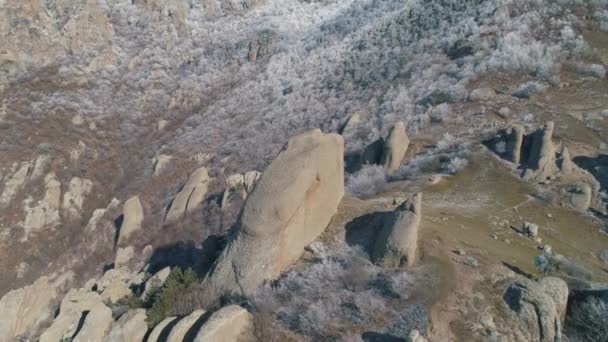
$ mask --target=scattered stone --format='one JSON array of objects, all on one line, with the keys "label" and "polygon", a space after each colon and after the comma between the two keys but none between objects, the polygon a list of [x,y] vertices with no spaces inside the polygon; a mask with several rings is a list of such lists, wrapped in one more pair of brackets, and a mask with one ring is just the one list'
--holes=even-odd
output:
[{"label": "scattered stone", "polygon": [[167,120],[162,119],[158,121],[158,125],[157,126],[159,131],[165,130],[164,129],[169,123],[169,121]]},{"label": "scattered stone", "polygon": [[119,245],[123,244],[133,233],[141,229],[141,226],[144,219],[144,215],[143,208],[140,201],[138,196],[133,196],[126,201],[123,206],[123,220],[122,224],[120,228],[119,237],[117,243]]},{"label": "scattered stone", "polygon": [[537,236],[534,240],[536,244],[541,245],[543,240],[541,239],[543,238],[538,237]]},{"label": "scattered stone", "polygon": [[[75,342],[104,341],[113,321],[111,310],[104,304],[99,294],[83,288],[70,290],[61,303],[59,314],[55,319],[52,324],[40,337],[40,342],[55,342],[64,340],[73,337],[76,332],[76,336],[71,340]],[[84,314],[84,323],[80,322]]]},{"label": "scattered stone", "polygon": [[553,215],[551,213],[547,213],[546,217],[547,216],[549,218],[553,218]]},{"label": "scattered stone", "polygon": [[525,222],[523,227],[524,233],[530,237],[536,237],[538,234],[539,230],[539,226],[536,224],[528,222]]},{"label": "scattered stone", "polygon": [[479,266],[479,263],[477,259],[472,256],[468,256],[464,258],[463,263],[468,266],[473,267],[475,268]]},{"label": "scattered stone", "polygon": [[395,124],[386,140],[383,150],[381,161],[381,163],[385,168],[387,173],[390,174],[394,173],[400,166],[409,146],[409,139],[406,132],[405,122],[400,121]]},{"label": "scattered stone", "polygon": [[118,248],[115,259],[114,263],[114,267],[117,269],[123,268],[127,267],[127,266],[133,258],[134,256],[134,250],[133,246],[127,246],[129,247],[122,248]]},{"label": "scattered stone", "polygon": [[494,240],[498,240],[498,236],[495,234],[491,234],[491,238],[496,239]]},{"label": "scattered stone", "polygon": [[458,250],[453,251],[457,254],[461,256],[467,255],[466,254],[466,252],[462,249],[456,249]]},{"label": "scattered stone", "polygon": [[544,254],[552,254],[552,247],[549,245],[543,245],[545,246],[541,246],[543,247],[541,248]]},{"label": "scattered stone", "polygon": [[208,170],[204,167],[199,167],[190,177],[180,192],[176,195],[166,216],[165,222],[172,222],[182,218],[188,213],[192,212],[195,209],[203,202],[204,198],[208,191],[209,179]]},{"label": "scattered stone", "polygon": [[14,341],[33,338],[35,333],[46,323],[53,319],[56,310],[64,288],[72,279],[74,274],[70,272],[53,279],[47,276],[44,276],[38,279],[31,285],[8,292],[0,299],[0,311],[1,315],[0,322],[0,341]]},{"label": "scattered stone", "polygon": [[226,294],[249,294],[266,280],[276,279],[285,268],[297,260],[304,253],[304,248],[322,233],[336,211],[344,193],[343,137],[336,134],[324,134],[317,129],[290,139],[287,145],[265,171],[242,209],[235,233],[209,273],[203,281],[203,287],[208,289],[209,297],[212,301]]},{"label": "scattered stone", "polygon": [[408,338],[408,342],[427,342],[428,340],[422,336],[418,330],[413,330],[409,333]]},{"label": "scattered stone", "polygon": [[81,114],[76,114],[76,115],[72,117],[71,121],[73,125],[78,126],[84,124],[84,119]]},{"label": "scattered stone", "polygon": [[503,241],[507,244],[510,244],[510,239],[506,239]]},{"label": "scattered stone", "polygon": [[537,282],[523,278],[519,278],[508,282],[503,295],[503,300],[509,315],[515,324],[509,334],[531,341],[553,342],[562,340],[562,324],[568,298],[568,288],[565,282],[558,278],[547,277]]},{"label": "scattered stone", "polygon": [[136,310],[131,310],[122,315],[118,320],[113,323],[109,334],[108,335],[108,341],[125,342],[143,342],[148,328],[146,321],[146,311],[143,309],[134,309]]},{"label": "scattered stone", "polygon": [[247,310],[237,305],[231,305],[221,309],[214,313],[204,325],[200,329],[193,342],[204,342],[208,341],[221,342],[229,342],[238,341],[240,336],[252,330],[253,328],[253,317]]},{"label": "scattered stone", "polygon": [[189,315],[179,320],[179,321],[171,330],[167,338],[166,342],[180,342],[184,341],[184,338],[190,329],[201,317],[205,312],[204,310],[196,310]]},{"label": "scattered stone", "polygon": [[503,118],[508,118],[510,116],[511,112],[511,110],[510,109],[506,107],[501,107],[503,108],[499,109],[498,114],[500,116]]},{"label": "scattered stone", "polygon": [[392,213],[386,220],[376,240],[373,253],[374,262],[385,267],[401,267],[405,265],[409,267],[413,266],[417,259],[417,245],[419,225],[421,220],[421,193],[417,193],[412,200],[405,202]]},{"label": "scattered stone", "polygon": [[147,342],[158,342],[162,341],[160,339],[161,335],[165,329],[166,328],[171,324],[173,324],[176,319],[177,321],[177,317],[171,316],[173,317],[167,317],[154,327],[148,337]]},{"label": "scattered stone", "polygon": [[479,101],[484,101],[489,100],[495,97],[496,95],[495,91],[493,89],[489,88],[477,88],[479,89],[474,89],[469,95],[469,100],[472,101],[478,102]]},{"label": "scattered stone", "polygon": [[173,157],[169,155],[162,154],[154,158],[154,175],[155,177],[160,176],[163,171],[163,169],[167,167],[170,163],[173,158]]}]

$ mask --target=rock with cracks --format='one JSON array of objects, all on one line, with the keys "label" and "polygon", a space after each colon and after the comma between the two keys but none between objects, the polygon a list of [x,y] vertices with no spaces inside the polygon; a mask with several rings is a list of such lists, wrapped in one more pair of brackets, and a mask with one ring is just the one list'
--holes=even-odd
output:
[{"label": "rock with cracks", "polygon": [[373,254],[374,262],[385,267],[400,267],[406,265],[410,267],[415,264],[417,257],[417,248],[418,232],[421,219],[421,199],[422,195],[418,193],[410,200],[405,202],[394,211],[386,220],[375,243]]},{"label": "rock with cracks", "polygon": [[249,295],[266,280],[276,279],[285,269],[302,255],[304,248],[321,234],[335,213],[344,193],[343,138],[336,134],[324,134],[317,129],[292,138],[263,174],[243,208],[237,224],[237,230],[203,282],[203,286],[210,302],[214,301],[226,294]]}]

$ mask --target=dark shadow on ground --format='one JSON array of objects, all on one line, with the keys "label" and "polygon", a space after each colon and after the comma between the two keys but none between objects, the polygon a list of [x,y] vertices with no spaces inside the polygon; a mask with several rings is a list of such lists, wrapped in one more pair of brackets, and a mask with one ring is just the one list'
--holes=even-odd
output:
[{"label": "dark shadow on ground", "polygon": [[371,256],[371,255],[376,238],[386,218],[390,216],[392,212],[375,212],[358,217],[346,224],[346,234],[345,238],[348,245],[352,247],[357,246],[361,248]]},{"label": "dark shadow on ground", "polygon": [[207,273],[221,251],[225,244],[223,236],[211,235],[205,239],[199,248],[193,241],[179,241],[173,244],[156,248],[149,260],[149,267],[148,271],[153,274],[168,266],[172,268],[179,267],[183,270],[190,268],[196,272],[199,277],[203,278]]}]

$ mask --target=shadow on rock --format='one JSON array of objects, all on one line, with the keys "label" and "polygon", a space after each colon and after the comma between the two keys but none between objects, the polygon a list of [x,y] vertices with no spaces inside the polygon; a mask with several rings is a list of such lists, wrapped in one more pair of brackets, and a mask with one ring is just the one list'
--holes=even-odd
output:
[{"label": "shadow on rock", "polygon": [[392,212],[388,211],[389,212],[376,212],[363,215],[354,219],[346,224],[346,241],[349,246],[353,247],[357,246],[361,248],[369,255],[371,255],[376,238],[386,218],[391,215]]},{"label": "shadow on rock", "polygon": [[196,272],[201,278],[204,277],[223,248],[225,244],[223,237],[215,235],[211,235],[205,239],[199,247],[192,241],[180,241],[173,244],[156,248],[150,258],[149,265],[149,272],[153,274],[162,269],[168,266],[172,268],[179,267],[183,270],[190,268]]}]

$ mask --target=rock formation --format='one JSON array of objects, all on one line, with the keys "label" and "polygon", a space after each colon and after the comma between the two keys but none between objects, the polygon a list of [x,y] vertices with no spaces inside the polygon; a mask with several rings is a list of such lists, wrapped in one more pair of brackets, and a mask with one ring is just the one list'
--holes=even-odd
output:
[{"label": "rock formation", "polygon": [[385,221],[374,245],[373,256],[374,262],[385,267],[400,267],[406,265],[410,267],[415,264],[417,256],[417,245],[419,225],[421,220],[421,199],[422,195],[418,193],[412,199],[401,204]]},{"label": "rock formation", "polygon": [[562,324],[568,298],[568,288],[565,282],[558,278],[544,278],[537,282],[524,278],[509,281],[503,294],[503,303],[508,316],[515,324],[509,333],[513,336],[512,340],[538,341],[545,342],[554,342],[562,340]]},{"label": "rock formation", "polygon": [[255,185],[261,176],[261,173],[257,171],[251,171],[244,173],[246,175],[236,174],[229,176],[226,180],[226,188],[223,194],[221,205],[222,209],[228,206],[230,201],[235,198],[246,199],[248,195],[253,189]]},{"label": "rock formation", "polygon": [[205,167],[201,167],[192,174],[182,189],[175,197],[165,218],[165,222],[172,222],[181,218],[198,207],[203,201],[208,190],[209,178],[207,170]]},{"label": "rock formation", "polygon": [[120,229],[119,237],[117,243],[118,245],[122,245],[132,234],[141,229],[141,226],[143,222],[144,216],[143,208],[140,201],[138,196],[133,196],[126,201],[123,206],[123,220]]},{"label": "rock formation", "polygon": [[64,193],[63,200],[63,208],[66,216],[71,219],[78,219],[81,217],[81,213],[85,199],[92,189],[93,185],[92,181],[86,179],[82,179],[78,177],[73,177],[70,182],[68,186],[68,190]]},{"label": "rock formation", "polygon": [[340,134],[344,136],[346,136],[350,135],[354,131],[361,121],[361,116],[360,112],[356,112],[351,115],[343,125],[340,130]]},{"label": "rock formation", "polygon": [[391,174],[399,168],[407,150],[409,145],[409,139],[406,132],[405,122],[400,121],[395,124],[385,142],[382,155],[381,162],[384,166],[388,174]]},{"label": "rock formation", "polygon": [[539,226],[536,224],[528,222],[525,222],[523,226],[523,230],[526,235],[533,238],[538,236],[539,230]]},{"label": "rock formation", "polygon": [[344,193],[343,138],[336,134],[324,134],[317,129],[292,138],[262,175],[253,192],[248,198],[239,218],[236,232],[203,282],[203,287],[212,301],[228,293],[248,295],[266,280],[275,279],[291,264],[301,256],[305,247],[321,234],[336,211]]},{"label": "rock formation", "polygon": [[[61,303],[59,314],[54,320],[52,324],[40,337],[40,342],[53,342],[62,341],[67,338],[73,338],[72,340],[76,342],[87,342],[104,341],[107,334],[113,321],[111,311],[103,302],[100,296],[96,293],[84,288],[76,290],[72,289],[64,298]],[[81,324],[81,319],[85,320]],[[76,328],[80,328],[77,332]]]},{"label": "rock formation", "polygon": [[135,309],[123,314],[118,320],[114,322],[108,335],[108,341],[125,342],[143,342],[148,328],[146,321],[146,313],[144,309]]},{"label": "rock formation", "polygon": [[173,158],[172,156],[163,154],[154,158],[154,176],[160,176],[163,171],[170,163]]},{"label": "rock formation", "polygon": [[187,316],[180,319],[171,330],[167,338],[166,342],[180,342],[185,341],[185,336],[196,322],[205,314],[205,310],[196,310]]},{"label": "rock formation", "polygon": [[149,295],[154,288],[157,288],[163,285],[169,275],[171,271],[171,267],[166,267],[161,270],[157,272],[151,277],[146,281],[144,289],[140,297],[143,301]]},{"label": "rock formation", "polygon": [[117,269],[126,268],[131,260],[133,259],[134,255],[134,250],[133,246],[127,246],[129,247],[119,248],[117,250],[114,262],[114,267]]},{"label": "rock formation", "polygon": [[224,342],[233,342],[238,341],[240,336],[250,331],[253,327],[253,317],[247,310],[237,305],[229,305],[231,306],[224,307],[213,314],[204,324],[200,329],[193,342],[203,342],[207,341]]},{"label": "rock formation", "polygon": [[12,174],[9,179],[5,182],[3,191],[0,197],[0,204],[5,205],[9,204],[13,198],[24,184],[26,181],[30,167],[30,162],[23,162],[17,171]]},{"label": "rock formation", "polygon": [[56,179],[54,173],[49,173],[45,178],[45,194],[42,200],[38,201],[35,206],[30,206],[31,199],[25,201],[25,208],[26,216],[23,225],[25,232],[25,240],[33,232],[38,231],[48,226],[56,226],[60,220],[60,212],[59,214],[61,195],[61,184]]},{"label": "rock formation", "polygon": [[580,182],[570,186],[566,189],[567,195],[568,204],[574,208],[580,211],[586,211],[590,207],[592,200],[593,192],[590,185]]},{"label": "rock formation", "polygon": [[524,179],[533,179],[539,181],[543,181],[553,177],[557,171],[556,158],[556,149],[553,143],[552,138],[554,127],[554,122],[547,122],[543,128],[538,130],[531,135],[532,140],[528,159],[526,165],[526,169],[524,173]]},{"label": "rock formation", "polygon": [[2,314],[0,320],[0,341],[10,341],[33,338],[35,333],[53,318],[60,301],[64,286],[72,280],[74,274],[70,272],[54,278],[44,276],[35,281],[32,285],[10,291],[0,299],[0,311]]},{"label": "rock formation", "polygon": [[176,323],[177,317],[171,316],[173,317],[168,317],[163,320],[154,327],[148,336],[147,342],[161,342],[160,338],[164,331],[169,328],[172,324]]},{"label": "rock formation", "polygon": [[506,159],[510,161],[515,164],[519,164],[521,159],[521,150],[525,131],[523,127],[519,125],[512,125],[507,131],[506,149],[505,156],[506,154]]}]

